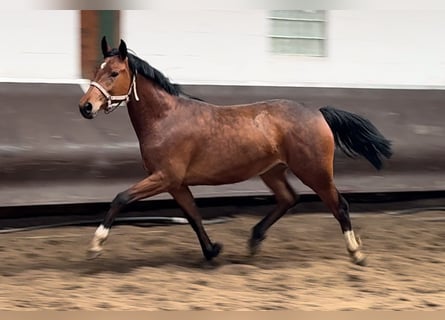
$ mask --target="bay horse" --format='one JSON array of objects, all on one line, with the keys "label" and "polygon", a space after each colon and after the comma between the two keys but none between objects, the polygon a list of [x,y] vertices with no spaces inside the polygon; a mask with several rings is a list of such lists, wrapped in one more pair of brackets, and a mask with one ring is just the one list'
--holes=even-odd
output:
[{"label": "bay horse", "polygon": [[334,150],[337,145],[349,157],[363,156],[377,169],[381,169],[383,158],[391,158],[391,144],[370,121],[358,115],[327,106],[319,109],[312,109],[294,101],[278,99],[240,105],[216,106],[187,95],[182,91],[180,86],[169,81],[160,71],[127,50],[126,44],[122,39],[118,48],[110,48],[105,37],[100,42],[104,59],[85,95],[79,100],[80,115],[91,120],[102,110],[108,114],[125,101],[130,119],[140,146],[140,150],[147,176],[128,189],[117,194],[103,220],[96,230],[88,252],[88,258],[95,258],[101,253],[116,215],[129,203],[165,192],[169,193],[179,205],[198,238],[204,257],[209,261],[220,253],[223,245],[211,241],[205,230],[189,186],[231,184],[259,176],[275,196],[277,204],[275,209],[258,222],[252,229],[248,245],[251,255],[256,253],[265,237],[266,231],[292,207],[297,204],[299,197],[287,181],[286,174],[287,169],[315,192],[339,222],[351,260],[356,264],[364,265],[366,256],[361,250],[361,243],[354,233],[349,216],[348,203],[336,188],[333,177]]}]

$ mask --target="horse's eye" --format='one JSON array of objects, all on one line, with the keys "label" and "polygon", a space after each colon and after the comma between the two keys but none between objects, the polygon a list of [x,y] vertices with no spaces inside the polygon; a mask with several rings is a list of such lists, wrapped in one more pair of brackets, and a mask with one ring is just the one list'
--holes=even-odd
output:
[{"label": "horse's eye", "polygon": [[120,73],[116,71],[112,71],[114,72],[111,72],[111,77],[117,77],[119,74]]}]

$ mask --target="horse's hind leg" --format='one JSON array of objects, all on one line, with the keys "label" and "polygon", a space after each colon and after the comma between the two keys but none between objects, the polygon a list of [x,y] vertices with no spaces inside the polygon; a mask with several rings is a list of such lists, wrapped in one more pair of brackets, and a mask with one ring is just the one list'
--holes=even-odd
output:
[{"label": "horse's hind leg", "polygon": [[183,211],[188,221],[197,235],[199,241],[204,255],[207,260],[210,260],[218,255],[222,249],[222,245],[218,243],[212,243],[207,234],[202,223],[202,219],[189,188],[185,186],[182,186],[168,192],[171,194]]},{"label": "horse's hind leg", "polygon": [[304,182],[313,189],[320,197],[325,204],[331,211],[339,223],[345,238],[346,247],[354,263],[360,265],[366,265],[366,256],[361,251],[360,245],[357,240],[353,230],[349,214],[349,207],[348,203],[335,187],[335,185],[331,179],[327,179],[323,180],[319,179],[318,181],[325,181],[327,182],[313,184]]},{"label": "horse's hind leg", "polygon": [[249,248],[252,255],[258,251],[261,243],[265,238],[265,232],[289,210],[292,207],[298,202],[298,196],[287,181],[285,173],[286,169],[285,165],[277,165],[265,173],[260,176],[264,182],[271,190],[275,194],[277,205],[275,209],[264,217],[264,218],[253,227],[251,237],[249,241]]}]

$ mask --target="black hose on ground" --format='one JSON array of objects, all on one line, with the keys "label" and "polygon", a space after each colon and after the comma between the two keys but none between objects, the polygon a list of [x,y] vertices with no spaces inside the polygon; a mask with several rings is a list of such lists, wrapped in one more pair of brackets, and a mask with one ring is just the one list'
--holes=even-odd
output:
[{"label": "black hose on ground", "polygon": [[[187,218],[179,217],[124,217],[116,218],[115,221],[117,223],[124,222],[127,224],[136,225],[140,225],[144,224],[145,228],[147,223],[150,223],[150,226],[188,224]],[[98,224],[103,221],[100,219],[84,220],[68,222],[65,222],[50,224],[34,226],[18,228],[13,228],[0,230],[0,234],[4,234],[44,229],[60,227],[73,226],[89,225]],[[216,224],[228,222],[231,218],[225,217],[212,219],[203,220],[203,224],[207,225],[212,224]]]},{"label": "black hose on ground", "polygon": [[[142,217],[137,216],[133,217],[121,217],[115,219],[116,223],[123,222],[127,224],[146,227],[149,222],[150,226],[169,225],[188,224],[188,221],[182,217]],[[29,231],[35,230],[52,228],[70,226],[75,226],[99,224],[102,220],[98,219],[92,220],[84,220],[51,224],[17,228],[13,228],[0,230],[0,234],[4,234]],[[445,207],[441,206],[437,207],[418,207],[414,208],[390,211],[385,211],[384,214],[393,215],[408,215],[418,213],[424,211],[445,211]],[[203,220],[203,224],[207,225],[212,224],[216,224],[228,222],[231,218],[225,217],[212,219]]]}]

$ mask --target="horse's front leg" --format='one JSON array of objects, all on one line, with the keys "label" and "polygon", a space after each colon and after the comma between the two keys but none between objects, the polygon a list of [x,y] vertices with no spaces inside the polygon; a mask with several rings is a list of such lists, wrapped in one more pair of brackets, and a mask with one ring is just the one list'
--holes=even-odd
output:
[{"label": "horse's front leg", "polygon": [[143,180],[137,183],[128,189],[118,194],[112,202],[110,208],[105,217],[101,225],[97,229],[91,242],[91,245],[88,251],[87,258],[92,259],[100,255],[103,249],[103,244],[108,237],[110,229],[117,214],[128,204],[135,201],[153,196],[166,191],[169,185],[168,180],[162,172],[158,172],[153,174],[152,174]]},{"label": "horse's front leg", "polygon": [[190,190],[187,186],[182,186],[173,190],[169,190],[169,192],[173,197],[179,205],[183,211],[188,221],[197,235],[199,242],[201,246],[204,257],[208,260],[210,260],[218,255],[222,249],[222,245],[218,243],[212,243],[207,234],[202,223],[202,218],[197,208],[192,194]]}]

